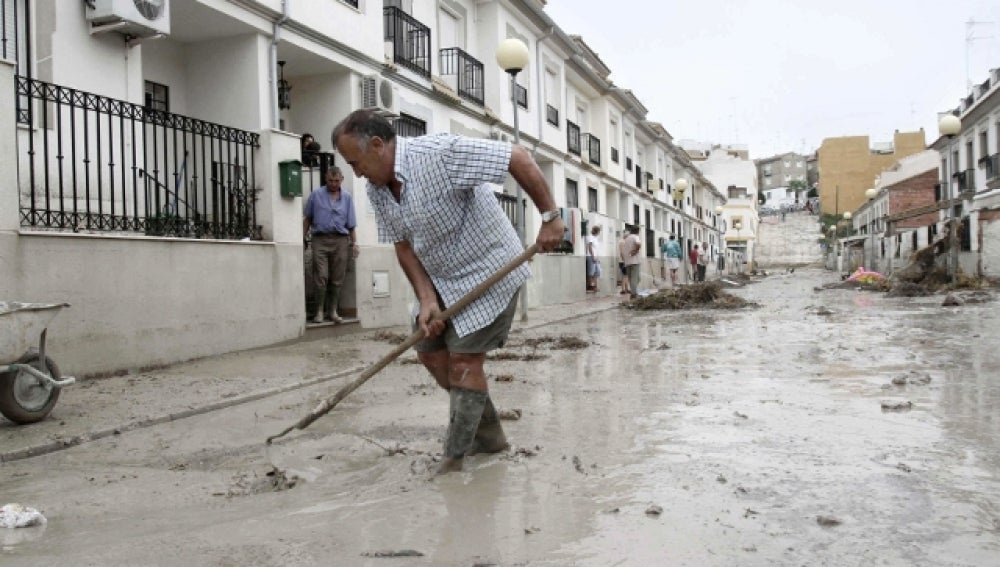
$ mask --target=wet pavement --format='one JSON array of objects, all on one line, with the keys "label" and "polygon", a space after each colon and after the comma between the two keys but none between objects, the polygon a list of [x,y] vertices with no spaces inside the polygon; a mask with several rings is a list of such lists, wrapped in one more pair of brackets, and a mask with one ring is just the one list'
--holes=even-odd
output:
[{"label": "wet pavement", "polygon": [[[34,506],[49,518],[46,527],[0,531],[0,563],[7,565],[798,565],[996,565],[1000,552],[1000,358],[995,347],[1000,318],[997,301],[942,308],[943,295],[904,299],[847,289],[813,290],[837,276],[815,269],[776,275],[731,292],[761,305],[747,310],[634,311],[617,308],[618,297],[592,298],[581,304],[532,311],[527,325],[517,325],[511,341],[569,335],[592,343],[583,350],[515,346],[505,350],[513,360],[487,362],[491,388],[499,409],[520,410],[520,420],[503,422],[513,446],[507,454],[467,458],[466,471],[429,481],[445,430],[447,399],[408,352],[324,417],[267,449],[262,441],[292,423],[392,348],[369,331],[340,330],[324,338],[197,361],[152,372],[85,382],[65,392],[48,421],[19,429],[0,419],[0,500]],[[266,475],[276,466],[294,479]]]}]

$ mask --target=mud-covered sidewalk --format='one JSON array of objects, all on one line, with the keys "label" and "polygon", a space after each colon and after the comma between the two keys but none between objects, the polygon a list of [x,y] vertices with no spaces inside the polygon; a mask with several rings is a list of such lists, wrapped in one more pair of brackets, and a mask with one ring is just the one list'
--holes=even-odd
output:
[{"label": "mud-covered sidewalk", "polygon": [[22,429],[0,421],[2,500],[37,507],[50,519],[44,528],[0,531],[0,555],[5,565],[633,565],[992,565],[1000,552],[1000,355],[994,347],[1000,316],[996,300],[942,308],[942,296],[895,297],[852,289],[822,289],[836,274],[799,269],[727,291],[760,305],[751,309],[642,310],[617,308],[618,296],[531,312],[528,325],[517,325],[510,344],[486,365],[495,401],[510,419],[503,422],[513,446],[506,454],[468,458],[467,471],[428,481],[445,429],[447,399],[407,353],[304,432],[295,432],[266,451],[262,440],[289,425],[392,348],[384,336],[341,329],[333,336],[178,365],[157,372],[92,381],[67,390],[48,421]]}]

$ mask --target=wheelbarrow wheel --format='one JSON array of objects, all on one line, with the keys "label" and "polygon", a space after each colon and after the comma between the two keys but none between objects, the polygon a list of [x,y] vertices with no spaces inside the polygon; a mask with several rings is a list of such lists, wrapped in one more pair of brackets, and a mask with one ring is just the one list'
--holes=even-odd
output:
[{"label": "wheelbarrow wheel", "polygon": [[[8,419],[19,424],[35,423],[44,419],[51,411],[59,397],[61,389],[53,387],[27,372],[15,370],[0,373],[0,412]],[[40,353],[32,352],[23,356],[17,363],[31,366],[42,371]],[[45,362],[49,375],[56,380],[61,380],[61,372],[53,360],[46,355]]]}]

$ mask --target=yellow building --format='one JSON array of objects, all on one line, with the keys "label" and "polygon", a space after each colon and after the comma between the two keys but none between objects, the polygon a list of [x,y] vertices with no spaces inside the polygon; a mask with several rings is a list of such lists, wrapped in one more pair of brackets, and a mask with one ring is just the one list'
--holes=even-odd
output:
[{"label": "yellow building", "polygon": [[924,130],[913,132],[895,132],[892,143],[870,145],[869,136],[849,136],[824,139],[818,151],[820,211],[825,214],[841,214],[846,211],[855,211],[865,200],[865,191],[874,186],[874,178],[901,158],[923,151],[926,147]]}]

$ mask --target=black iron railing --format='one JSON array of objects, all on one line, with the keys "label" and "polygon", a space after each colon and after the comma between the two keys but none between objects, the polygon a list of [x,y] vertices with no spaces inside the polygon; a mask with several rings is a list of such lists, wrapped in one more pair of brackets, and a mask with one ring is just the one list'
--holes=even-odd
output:
[{"label": "black iron railing", "polygon": [[416,137],[426,135],[426,122],[406,114],[401,114],[394,122],[394,128],[397,136],[406,137]]},{"label": "black iron railing", "polygon": [[262,238],[256,215],[255,151],[259,146],[259,134],[252,133],[48,83],[17,76],[17,114],[31,116],[33,124],[18,141],[21,226],[65,230],[144,232],[149,235],[223,239]]},{"label": "black iron railing", "polygon": [[581,155],[581,138],[579,126],[568,120],[566,121],[567,131],[567,151],[572,154],[579,156]]},{"label": "black iron railing", "polygon": [[383,7],[384,41],[392,43],[392,58],[395,63],[427,78],[431,76],[431,35],[428,27],[397,7]]},{"label": "black iron railing", "polygon": [[984,159],[985,178],[988,180],[992,180],[1000,176],[1000,154],[994,154],[985,158]]},{"label": "black iron railing", "polygon": [[515,97],[517,105],[525,109],[529,108],[528,107],[527,98],[527,92],[526,88],[520,85],[515,83]]},{"label": "black iron railing", "polygon": [[586,134],[587,138],[588,156],[589,162],[594,165],[600,166],[601,162],[601,143],[599,138],[591,134]]},{"label": "black iron railing", "polygon": [[456,76],[457,86],[457,91],[460,97],[479,105],[484,105],[484,67],[482,63],[460,48],[455,47],[440,50],[440,56],[441,72],[442,76]]},{"label": "black iron railing", "polygon": [[[506,215],[514,226],[517,227],[517,200],[516,196],[510,195],[503,193],[495,193],[498,200]],[[521,213],[523,214],[526,201],[522,199]]]},{"label": "black iron railing", "polygon": [[557,127],[559,126],[559,110],[553,106],[547,103],[546,108],[546,119],[548,123]]},{"label": "black iron railing", "polygon": [[957,172],[953,177],[955,177],[957,181],[958,192],[961,193],[969,191],[975,191],[975,170],[973,169],[966,170]]}]

